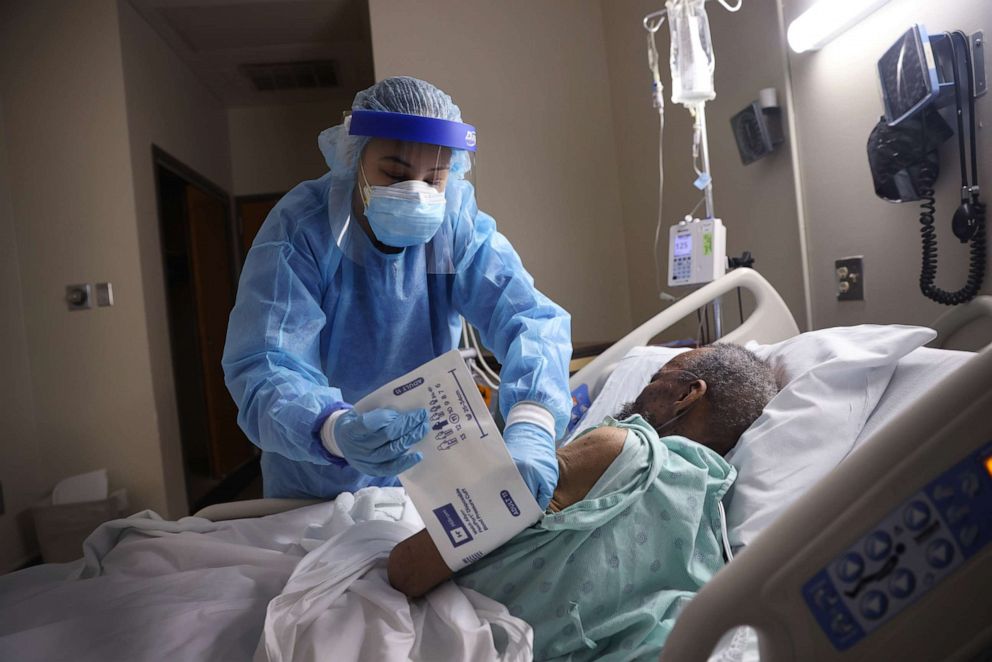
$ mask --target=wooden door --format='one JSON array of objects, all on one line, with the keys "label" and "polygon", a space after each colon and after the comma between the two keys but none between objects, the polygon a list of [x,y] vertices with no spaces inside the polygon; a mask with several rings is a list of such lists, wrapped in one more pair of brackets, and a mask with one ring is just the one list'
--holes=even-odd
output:
[{"label": "wooden door", "polygon": [[226,337],[229,315],[235,301],[235,288],[227,210],[223,201],[192,185],[186,185],[186,207],[189,235],[189,258],[194,289],[197,329],[207,411],[211,472],[215,478],[220,478],[241,465],[254,455],[254,447],[237,425],[237,408],[225,386],[221,363]]},{"label": "wooden door", "polygon": [[236,202],[237,213],[241,231],[240,242],[242,261],[247,254],[258,232],[269,213],[284,194],[279,193],[238,198]]}]

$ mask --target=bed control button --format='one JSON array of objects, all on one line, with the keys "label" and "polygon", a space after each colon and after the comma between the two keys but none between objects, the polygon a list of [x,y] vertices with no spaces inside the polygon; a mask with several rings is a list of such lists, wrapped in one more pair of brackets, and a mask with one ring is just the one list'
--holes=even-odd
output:
[{"label": "bed control button", "polygon": [[969,497],[973,497],[977,495],[981,488],[981,483],[977,474],[973,472],[968,472],[961,477],[960,482],[960,490]]},{"label": "bed control button", "polygon": [[972,547],[978,536],[979,530],[977,525],[972,524],[964,527],[958,532],[958,537],[961,543],[962,547]]},{"label": "bed control button", "polygon": [[969,516],[970,510],[966,505],[952,505],[947,511],[947,519],[949,524],[953,525],[957,524]]},{"label": "bed control button", "polygon": [[860,608],[861,612],[864,617],[872,620],[876,620],[882,617],[886,612],[888,605],[888,599],[884,593],[876,590],[872,590],[865,594],[860,603]]},{"label": "bed control button", "polygon": [[934,488],[933,495],[934,499],[938,501],[943,501],[949,499],[955,495],[954,489],[946,485],[939,485]]},{"label": "bed control button", "polygon": [[842,581],[850,583],[856,581],[862,574],[864,567],[864,563],[860,555],[851,551],[843,557],[839,562],[836,569],[837,574]]},{"label": "bed control button", "polygon": [[953,559],[954,555],[954,549],[950,542],[944,539],[937,539],[928,545],[926,552],[926,557],[929,564],[936,569],[941,569],[947,567]]},{"label": "bed control button", "polygon": [[850,619],[842,613],[836,613],[831,620],[831,628],[837,635],[845,635],[853,631],[854,626]]},{"label": "bed control button", "polygon": [[909,596],[915,588],[915,578],[911,571],[901,568],[894,572],[889,582],[889,590],[893,597],[903,599]]},{"label": "bed control button", "polygon": [[925,527],[930,519],[930,511],[928,506],[923,501],[912,501],[905,511],[903,517],[903,521],[910,530],[918,531]]},{"label": "bed control button", "polygon": [[866,541],[864,547],[865,554],[872,560],[881,560],[888,556],[892,547],[892,539],[885,531],[877,531],[870,536]]},{"label": "bed control button", "polygon": [[843,613],[838,612],[833,615],[830,626],[834,633],[841,636],[851,633],[854,629],[854,625],[848,617]]},{"label": "bed control button", "polygon": [[839,597],[830,586],[820,586],[813,592],[812,597],[815,604],[822,610],[828,611],[838,603]]}]

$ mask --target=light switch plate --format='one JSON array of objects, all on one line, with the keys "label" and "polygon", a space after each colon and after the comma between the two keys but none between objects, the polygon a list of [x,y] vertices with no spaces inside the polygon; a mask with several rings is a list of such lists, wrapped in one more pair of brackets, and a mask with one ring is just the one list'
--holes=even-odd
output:
[{"label": "light switch plate", "polygon": [[864,281],[863,256],[853,256],[835,261],[835,276],[837,297],[837,301],[847,301],[864,300]]},{"label": "light switch plate", "polygon": [[96,284],[96,304],[101,307],[114,306],[114,301],[112,283],[107,282]]}]

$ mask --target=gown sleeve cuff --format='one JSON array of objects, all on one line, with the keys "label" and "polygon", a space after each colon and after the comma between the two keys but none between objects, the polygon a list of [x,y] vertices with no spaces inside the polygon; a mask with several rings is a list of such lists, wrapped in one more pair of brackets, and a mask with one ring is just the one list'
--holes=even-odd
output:
[{"label": "gown sleeve cuff", "polygon": [[505,428],[509,428],[512,424],[525,422],[534,424],[548,432],[552,439],[556,439],[555,417],[547,408],[532,402],[521,402],[514,405],[510,410],[507,417]]}]

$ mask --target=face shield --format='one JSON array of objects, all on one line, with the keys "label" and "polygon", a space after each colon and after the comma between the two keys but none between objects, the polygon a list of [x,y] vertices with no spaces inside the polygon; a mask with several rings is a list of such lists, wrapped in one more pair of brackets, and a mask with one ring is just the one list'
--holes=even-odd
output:
[{"label": "face shield", "polygon": [[351,259],[364,262],[370,230],[377,249],[387,254],[405,250],[411,255],[423,253],[428,273],[453,273],[460,243],[469,241],[472,235],[471,219],[458,218],[466,197],[475,191],[470,178],[474,176],[475,129],[470,125],[447,120],[388,112],[355,110],[346,122],[349,135],[365,139],[356,167],[354,188],[350,202],[351,219],[336,237],[339,246]]}]

